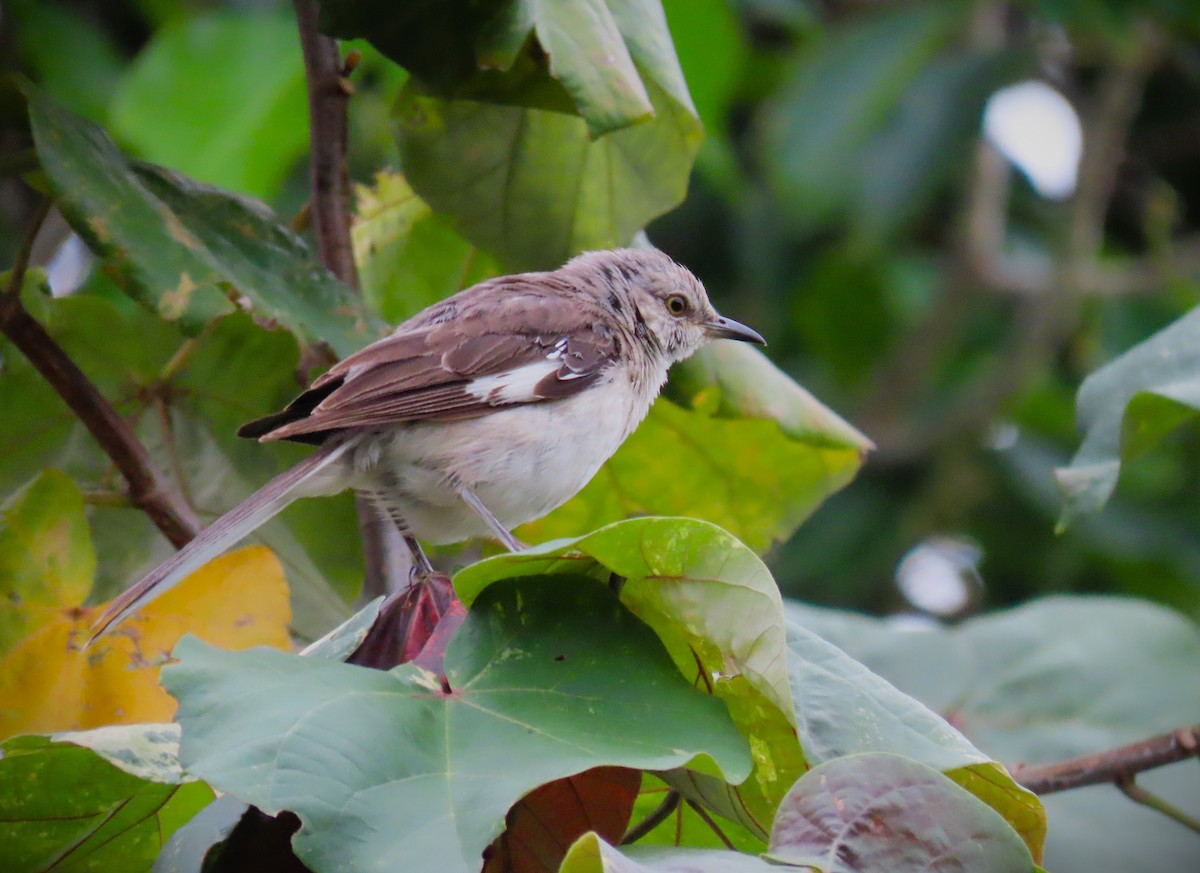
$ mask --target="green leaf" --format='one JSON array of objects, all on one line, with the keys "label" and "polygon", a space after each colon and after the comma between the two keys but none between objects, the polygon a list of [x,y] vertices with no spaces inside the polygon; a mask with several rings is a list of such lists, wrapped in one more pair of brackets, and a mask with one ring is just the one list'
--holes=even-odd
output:
[{"label": "green leaf", "polygon": [[[655,403],[646,419],[578,495],[545,518],[519,528],[518,535],[531,542],[576,535],[634,515],[686,515],[718,524],[760,553],[791,534],[825,499],[851,481],[862,463],[863,448],[852,431],[823,406],[803,400],[798,385],[793,393],[784,389],[770,410],[759,405],[765,396],[731,392],[730,404],[738,404],[749,413],[777,414],[783,424],[764,418],[727,418],[719,416],[720,403],[714,392],[696,394],[697,409],[685,409],[664,398]],[[766,384],[772,384],[769,365],[754,365]],[[785,432],[784,427],[809,435],[799,440]]]},{"label": "green leaf", "polygon": [[969,620],[951,629],[932,629],[918,633],[901,631],[882,621],[787,603],[789,623],[800,624],[846,650],[864,664],[947,717],[980,748],[1002,761],[1038,763],[1093,753],[1200,720],[1200,637],[1195,624],[1173,611],[1145,602],[1129,599],[1094,597],[1046,598],[1018,608]]},{"label": "green leaf", "polygon": [[455,232],[446,216],[436,213],[412,191],[402,175],[385,171],[377,174],[373,187],[357,187],[357,205],[352,234],[360,281],[364,294],[374,310],[390,323],[399,323],[426,307],[464,288],[504,272],[491,256],[472,245]]},{"label": "green leaf", "polygon": [[446,100],[421,94],[411,84],[402,94],[397,108],[399,149],[407,178],[418,194],[436,210],[450,215],[463,235],[513,269],[553,269],[580,251],[626,245],[650,220],[679,204],[686,194],[689,171],[702,137],[697,118],[655,85],[647,86],[657,115],[652,120],[591,139],[583,119],[553,111],[462,100]]},{"label": "green leaf", "polygon": [[[260,198],[273,198],[308,144],[308,123],[304,72],[294,17],[283,10],[244,10],[223,10],[200,16],[182,16],[158,30],[128,69],[115,95],[111,112],[111,130],[143,158],[174,169],[207,183]],[[163,106],[187,106],[187,112],[163,112]]]},{"label": "green leaf", "polygon": [[110,725],[85,731],[60,732],[50,737],[56,742],[65,742],[89,749],[119,769],[145,781],[173,785],[191,781],[183,772],[179,759],[180,730],[176,723],[159,724]]},{"label": "green leaf", "polygon": [[[325,31],[341,37],[363,37],[407,69],[441,97],[464,96],[489,78],[494,82],[484,87],[506,94],[501,101],[527,106],[538,105],[539,80],[547,70],[565,89],[593,137],[643,122],[659,111],[648,92],[657,86],[694,119],[696,114],[677,59],[659,0],[580,0],[571,4],[550,0],[511,0],[496,4],[437,3],[383,8],[370,0],[324,1],[321,20]],[[534,33],[542,51],[527,53],[537,70],[532,78],[517,59]],[[507,76],[481,70],[514,72]]]},{"label": "green leaf", "polygon": [[315,871],[377,867],[476,871],[482,851],[503,826],[505,810],[521,796],[544,782],[603,764],[662,769],[694,762],[739,782],[751,769],[745,744],[719,702],[687,686],[653,634],[599,585],[580,577],[568,586],[559,579],[531,579],[497,583],[476,602],[444,656],[448,694],[433,674],[409,664],[384,672],[268,651],[224,653],[187,638],[175,649],[179,664],[164,669],[164,683],[179,700],[185,767],[219,788],[266,810],[292,809],[304,823],[293,843],[299,857]]},{"label": "green leaf", "polygon": [[783,205],[802,229],[810,229],[830,219],[850,201],[861,182],[867,147],[895,110],[896,102],[939,49],[947,43],[968,9],[965,5],[924,3],[904,6],[885,13],[859,17],[808,52],[791,80],[766,109],[764,140],[769,171]]},{"label": "green leaf", "polygon": [[96,562],[80,492],[68,476],[56,470],[47,470],[9,498],[0,509],[0,655],[5,654],[15,644],[54,619],[64,603],[79,604],[90,593]]},{"label": "green leaf", "polygon": [[891,754],[866,754],[838,758],[813,769],[798,781],[784,800],[776,820],[767,857],[773,861],[829,873],[856,873],[863,870],[913,871],[970,870],[974,873],[1034,871],[1034,862],[1025,844],[1000,815],[943,775],[918,762]]},{"label": "green leaf", "polygon": [[715,409],[715,415],[724,418],[754,418],[775,420],[785,434],[794,440],[816,448],[851,449],[863,454],[875,447],[871,441],[818,400],[776,365],[761,351],[744,343],[716,342],[708,345],[671,369],[666,396],[693,408]]},{"label": "green leaf", "polygon": [[[229,508],[306,452],[297,446],[266,446],[234,436],[238,424],[286,405],[300,387],[293,376],[299,355],[295,340],[284,331],[263,331],[244,313],[216,321],[203,336],[189,342],[178,329],[136,306],[124,306],[86,293],[58,300],[32,292],[23,296],[28,309],[129,423],[161,469],[183,482],[183,491],[203,515],[214,516]],[[300,502],[256,535],[278,555],[288,571],[296,631],[313,639],[346,616],[346,605],[329,585],[351,597],[361,581],[361,556],[346,543],[357,543],[357,526],[350,497]],[[0,488],[13,489],[45,466],[58,466],[87,489],[110,490],[111,462],[33,367],[7,342],[0,340],[5,366],[0,378],[0,402],[16,403],[23,415],[0,417],[0,440],[8,449],[0,458]],[[100,556],[96,593],[103,600],[170,554],[171,547],[136,508],[93,506],[89,510],[93,538]]]},{"label": "green leaf", "polygon": [[1054,474],[1064,495],[1060,529],[1081,515],[1101,509],[1115,489],[1122,464],[1156,446],[1168,433],[1194,418],[1200,408],[1200,309],[1196,309],[1087,377],[1077,395],[1077,417],[1085,438],[1069,466],[1058,468]]},{"label": "green leaf", "polygon": [[674,871],[678,873],[778,873],[780,868],[755,856],[722,850],[650,846],[624,846],[618,849],[610,845],[594,833],[588,833],[579,838],[570,848],[559,869],[559,873],[646,873],[650,871]]},{"label": "green leaf", "polygon": [[795,738],[795,719],[784,654],[784,639],[780,595],[766,567],[749,549],[717,526],[684,518],[639,518],[613,524],[574,540],[553,542],[515,554],[498,555],[462,570],[454,578],[457,594],[467,605],[498,580],[540,574],[583,574],[604,582],[614,574],[623,578],[621,601],[657,633],[682,673],[703,682],[726,703],[741,732],[749,738],[756,763],[753,777],[735,789],[704,774],[675,774],[666,780],[765,838],[776,804],[805,766]]},{"label": "green leaf", "polygon": [[235,300],[252,308],[258,317],[280,323],[306,341],[325,341],[344,356],[380,335],[382,327],[371,320],[359,298],[318,265],[306,245],[259,203],[237,197],[150,166],[131,167],[100,128],[67,113],[35,89],[29,89],[30,115],[38,154],[71,224],[98,253],[112,260],[116,274],[129,294],[167,319],[194,334],[215,317],[235,310]]},{"label": "green leaf", "polygon": [[345,661],[364,641],[379,614],[384,599],[381,595],[373,600],[344,622],[304,649],[300,655],[335,661]]},{"label": "green leaf", "polygon": [[[948,718],[982,749],[1001,761],[1039,763],[1095,753],[1200,720],[1200,637],[1194,624],[1164,608],[1128,598],[1047,598],[1016,609],[966,621],[952,629],[930,629],[919,633],[898,629],[885,621],[786,603],[788,618],[818,633]],[[1046,847],[1047,868],[1057,870],[1125,869],[1130,863],[1149,873],[1169,873],[1200,848],[1198,837],[1177,826],[1166,827],[1155,814],[1136,808],[1112,788],[1052,794],[1044,800],[1051,826]],[[1188,810],[1200,803],[1200,786],[1177,766],[1138,778],[1179,806]]]},{"label": "green leaf", "polygon": [[[84,873],[96,870],[137,873],[148,870],[167,837],[213,798],[212,790],[200,783],[176,784],[164,765],[169,754],[163,744],[167,725],[138,725],[83,733],[64,736],[64,742],[37,736],[16,737],[0,745],[0,869],[17,873],[54,870],[58,873]],[[115,766],[110,759],[120,759],[122,767]],[[155,777],[152,781],[133,772]],[[102,754],[87,746],[103,748]]]},{"label": "green leaf", "polygon": [[125,62],[122,52],[112,43],[111,35],[88,18],[62,4],[20,0],[7,5],[19,56],[33,76],[49,94],[72,110],[92,118],[101,119],[105,115],[113,88],[118,80]]},{"label": "green leaf", "polygon": [[1040,855],[1046,832],[1046,816],[1036,796],[1017,785],[1006,771],[989,760],[955,727],[809,629],[792,605],[788,603],[788,663],[793,697],[796,702],[800,743],[809,764],[818,764],[857,754],[879,752],[899,754],[941,771],[1001,813],[1026,841],[1035,854]]}]

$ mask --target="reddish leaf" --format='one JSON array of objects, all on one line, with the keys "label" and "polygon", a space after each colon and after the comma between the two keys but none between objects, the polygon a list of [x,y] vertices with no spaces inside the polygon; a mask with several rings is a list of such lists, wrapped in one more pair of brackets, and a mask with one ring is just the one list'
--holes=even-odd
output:
[{"label": "reddish leaf", "polygon": [[[458,613],[463,612],[447,575],[434,574],[424,580],[388,598],[381,607],[377,617],[365,639],[346,661],[352,664],[384,670],[415,660],[430,641],[443,618],[453,605],[458,604]],[[461,622],[461,615],[456,619],[451,619],[455,628]],[[444,650],[445,640],[440,643],[440,651]],[[436,660],[440,667],[440,654]],[[433,669],[427,664],[421,665]]]},{"label": "reddish leaf", "polygon": [[583,834],[593,830],[613,845],[618,843],[628,826],[641,783],[641,770],[616,767],[598,767],[573,776],[548,783],[527,795],[510,810],[506,818],[506,830],[496,842],[485,869],[489,873],[552,873],[558,869],[568,849]]}]

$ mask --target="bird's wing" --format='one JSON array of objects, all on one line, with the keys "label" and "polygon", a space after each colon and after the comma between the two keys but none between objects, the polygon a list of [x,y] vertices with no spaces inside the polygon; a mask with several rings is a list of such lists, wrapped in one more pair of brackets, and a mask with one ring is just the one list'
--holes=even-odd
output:
[{"label": "bird's wing", "polygon": [[505,286],[486,286],[455,297],[400,326],[394,334],[367,347],[336,364],[283,412],[246,425],[238,433],[263,439],[303,439],[351,428],[369,428],[416,420],[445,420],[475,417],[503,407],[566,398],[587,389],[620,354],[622,340],[592,306],[564,306],[561,297],[507,278]]}]

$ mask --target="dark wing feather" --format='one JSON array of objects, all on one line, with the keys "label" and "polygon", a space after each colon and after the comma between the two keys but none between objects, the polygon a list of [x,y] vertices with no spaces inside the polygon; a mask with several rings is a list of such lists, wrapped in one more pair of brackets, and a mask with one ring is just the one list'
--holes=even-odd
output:
[{"label": "dark wing feather", "polygon": [[[621,340],[609,314],[584,292],[565,304],[561,284],[544,281],[553,274],[538,274],[536,283],[525,277],[505,277],[467,290],[403,323],[393,334],[344,359],[317,380],[284,411],[245,425],[238,434],[266,440],[281,439],[315,442],[347,428],[364,429],[417,420],[447,420],[475,417],[505,406],[562,399],[588,389],[620,354]],[[559,361],[559,365],[520,398],[494,391],[482,397],[470,390],[475,379],[501,375],[542,360]]]}]

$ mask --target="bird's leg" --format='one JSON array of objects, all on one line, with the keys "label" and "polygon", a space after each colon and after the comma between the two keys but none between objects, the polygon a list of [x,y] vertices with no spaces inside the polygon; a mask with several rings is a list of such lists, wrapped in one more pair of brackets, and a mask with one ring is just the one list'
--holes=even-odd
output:
[{"label": "bird's leg", "polygon": [[409,551],[412,566],[410,574],[410,582],[418,582],[434,574],[434,569],[415,536],[410,533],[405,521],[380,492],[370,491],[367,495],[378,511],[392,521],[405,543]]},{"label": "bird's leg", "polygon": [[452,478],[451,483],[455,490],[468,506],[480,516],[501,542],[510,552],[522,551],[523,547],[481,501],[473,491],[456,478]]},{"label": "bird's leg", "polygon": [[411,576],[413,581],[419,581],[428,577],[434,573],[433,567],[416,538],[401,527],[401,534],[409,550],[413,566]]}]

